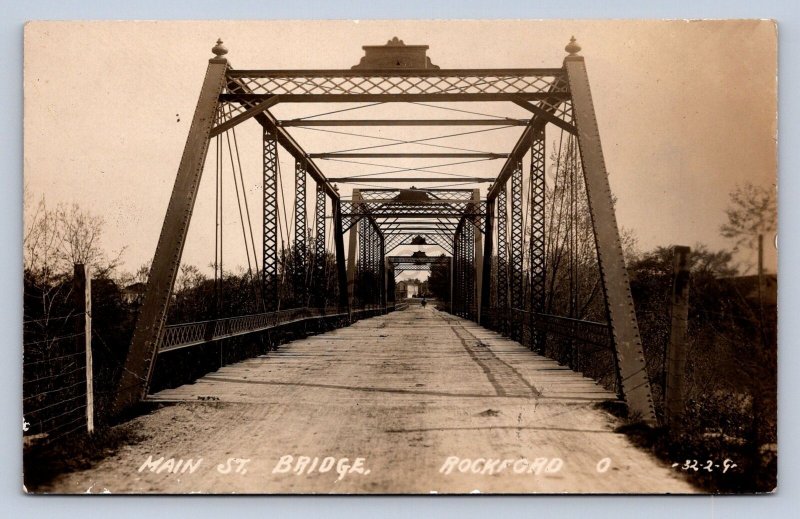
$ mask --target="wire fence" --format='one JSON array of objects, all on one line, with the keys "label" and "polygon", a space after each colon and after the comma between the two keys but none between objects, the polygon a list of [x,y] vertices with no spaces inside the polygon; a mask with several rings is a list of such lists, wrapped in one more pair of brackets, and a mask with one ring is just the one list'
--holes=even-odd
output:
[{"label": "wire fence", "polygon": [[28,441],[50,443],[87,429],[89,422],[87,410],[91,397],[87,390],[91,385],[87,373],[87,359],[85,321],[85,314],[74,312],[67,315],[54,317],[48,316],[26,319],[23,323],[24,350],[23,371],[23,434]]},{"label": "wire fence", "polygon": [[88,312],[84,310],[85,300],[76,297],[76,288],[83,292],[83,281],[66,280],[56,289],[45,293],[32,287],[26,287],[25,299],[34,299],[45,304],[26,306],[26,315],[23,321],[22,407],[23,415],[23,435],[27,443],[51,443],[92,427],[91,418],[92,409],[91,356],[87,354],[86,324]]}]

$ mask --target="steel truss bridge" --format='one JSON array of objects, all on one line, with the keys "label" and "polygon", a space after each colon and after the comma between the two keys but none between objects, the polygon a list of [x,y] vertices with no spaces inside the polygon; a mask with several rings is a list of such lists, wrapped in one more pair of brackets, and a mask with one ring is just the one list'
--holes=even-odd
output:
[{"label": "steel truss bridge", "polygon": [[[220,40],[212,51],[154,256],[147,287],[116,398],[116,410],[125,410],[147,396],[159,355],[237,336],[267,332],[297,323],[329,319],[345,325],[357,318],[394,310],[393,275],[406,270],[443,269],[450,278],[449,312],[501,331],[545,354],[556,337],[566,338],[573,348],[587,346],[610,352],[613,364],[608,368],[618,392],[633,413],[650,423],[655,421],[652,399],[584,60],[573,37],[560,67],[515,69],[443,69],[432,64],[424,46],[408,46],[395,38],[383,46],[364,46],[366,53],[359,64],[347,70],[284,70],[234,69]],[[262,133],[263,222],[258,290],[262,312],[187,323],[166,323],[183,249],[210,145],[252,119]],[[522,130],[510,149],[487,152],[440,146],[437,152],[387,153],[374,147],[355,150],[307,152],[292,135],[294,128],[357,127],[432,127],[461,126],[479,128],[502,125]],[[333,183],[357,183],[359,176],[327,177],[317,161],[366,159],[403,160],[417,158],[501,161],[495,176],[458,176],[462,185],[489,182],[488,189],[447,187],[355,188],[348,199]],[[507,103],[526,110],[528,117],[365,119],[279,119],[272,111],[277,105],[303,103],[466,103]],[[579,312],[577,250],[588,243],[597,275],[591,294],[601,301],[601,311],[590,318]],[[570,181],[568,196],[561,166],[547,167],[547,134],[554,130],[574,144],[573,168],[581,173]],[[293,235],[281,228],[281,180],[279,150],[294,159]],[[440,180],[422,168],[398,168],[395,173],[415,176],[386,175],[372,182],[421,185]],[[398,247],[422,242],[440,247],[447,257],[390,256]],[[575,205],[564,225],[555,221],[554,196]],[[560,311],[552,301],[569,279],[569,311]],[[576,230],[581,221],[589,222],[590,239],[578,240]],[[560,243],[557,233],[569,240],[565,258],[552,253]],[[569,276],[561,275],[559,262],[570,265]],[[290,297],[281,282],[291,277]],[[577,201],[581,196],[587,201],[583,215]]]}]

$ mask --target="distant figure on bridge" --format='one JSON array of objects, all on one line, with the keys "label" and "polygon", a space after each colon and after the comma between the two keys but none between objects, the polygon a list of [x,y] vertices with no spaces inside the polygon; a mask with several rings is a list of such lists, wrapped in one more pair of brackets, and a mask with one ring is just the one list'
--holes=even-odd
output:
[{"label": "distant figure on bridge", "polygon": [[426,301],[425,297],[423,297],[421,303],[421,304],[423,308],[426,307],[427,302]]}]

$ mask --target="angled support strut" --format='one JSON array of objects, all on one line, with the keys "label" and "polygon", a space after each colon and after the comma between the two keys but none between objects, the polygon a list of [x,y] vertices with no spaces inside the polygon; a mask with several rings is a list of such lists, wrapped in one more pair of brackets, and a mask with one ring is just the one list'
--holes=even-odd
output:
[{"label": "angled support strut", "polygon": [[114,413],[120,413],[138,403],[148,392],[160,338],[165,323],[167,310],[178,269],[208,149],[211,129],[214,123],[220,95],[225,85],[228,64],[226,59],[217,57],[210,60],[190,128],[154,256],[142,305],[139,314],[114,403]]}]

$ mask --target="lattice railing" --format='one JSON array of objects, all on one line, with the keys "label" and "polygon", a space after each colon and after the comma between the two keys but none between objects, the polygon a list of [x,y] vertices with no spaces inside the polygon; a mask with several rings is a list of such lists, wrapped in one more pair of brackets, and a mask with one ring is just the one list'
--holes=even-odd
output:
[{"label": "lattice railing", "polygon": [[[168,325],[164,329],[160,343],[159,351],[164,352],[237,336],[258,332],[285,325],[311,319],[338,317],[344,317],[348,316],[347,312],[340,312],[335,306],[326,308],[297,308],[278,311],[196,322]],[[351,314],[356,316],[383,310],[381,305],[372,305],[352,310]]]},{"label": "lattice railing", "polygon": [[[544,333],[551,333],[586,343],[609,348],[613,347],[610,324],[540,313],[534,313],[532,317],[533,327],[538,331]],[[512,307],[511,311],[515,316],[515,320],[525,325],[531,323],[531,312]]]}]

